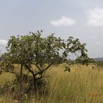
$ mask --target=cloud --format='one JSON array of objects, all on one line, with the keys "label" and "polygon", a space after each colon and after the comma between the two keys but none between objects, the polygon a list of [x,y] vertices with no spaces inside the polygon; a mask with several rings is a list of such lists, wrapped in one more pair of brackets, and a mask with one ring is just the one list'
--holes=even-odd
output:
[{"label": "cloud", "polygon": [[97,39],[97,36],[92,36],[91,40],[92,39],[94,40]]},{"label": "cloud", "polygon": [[96,46],[97,44],[98,46],[103,44],[102,42],[96,42]]},{"label": "cloud", "polygon": [[88,21],[87,22],[90,26],[103,27],[103,8],[94,8],[96,9],[89,10],[88,17],[87,15]]},{"label": "cloud", "polygon": [[5,46],[7,45],[7,40],[1,40],[0,38],[0,45]]},{"label": "cloud", "polygon": [[54,26],[71,26],[75,24],[75,20],[68,17],[66,17],[62,16],[61,19],[56,20],[52,20],[50,23]]}]

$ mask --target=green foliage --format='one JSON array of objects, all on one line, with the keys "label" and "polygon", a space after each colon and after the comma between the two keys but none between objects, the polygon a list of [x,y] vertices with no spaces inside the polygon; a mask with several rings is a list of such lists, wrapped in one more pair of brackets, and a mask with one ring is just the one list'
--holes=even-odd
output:
[{"label": "green foliage", "polygon": [[85,48],[85,44],[81,44],[79,40],[80,39],[74,39],[73,37],[69,37],[66,41],[62,39],[59,36],[58,38],[56,37],[52,34],[49,36],[45,38],[44,39],[41,35],[41,32],[38,31],[37,33],[30,33],[29,35],[14,37],[16,36],[11,36],[11,38],[8,43],[7,49],[7,53],[5,53],[6,56],[8,61],[11,61],[14,65],[14,63],[23,64],[29,63],[30,64],[32,63],[39,66],[40,67],[38,68],[46,66],[44,65],[47,64],[59,62],[62,63],[64,60],[68,58],[69,54],[78,52],[81,55],[78,57],[84,57],[85,60],[87,57],[87,53],[86,55],[87,50]]},{"label": "green foliage", "polygon": [[[58,64],[66,62],[69,62],[67,67],[66,66],[65,71],[69,71],[70,73],[70,66],[69,64],[71,64],[75,62],[77,63],[78,62],[85,64],[85,63],[87,64],[89,60],[89,58],[87,55],[87,49],[85,48],[85,44],[83,44],[78,40],[80,39],[75,39],[72,37],[70,37],[66,40],[64,40],[59,37],[55,37],[54,34],[52,34],[44,38],[42,36],[42,31],[37,31],[37,33],[30,32],[30,34],[28,35],[20,36],[14,37],[16,36],[11,36],[10,40],[8,42],[7,48],[7,52],[2,55],[3,61],[3,62],[5,65],[5,67],[1,69],[15,74],[16,76],[17,83],[19,83],[21,89],[22,88],[24,87],[23,83],[28,83],[27,88],[32,89],[30,90],[34,89],[35,92],[43,90],[41,88],[44,86],[47,86],[44,84],[46,84],[43,78],[45,77],[45,71],[49,69],[53,64]],[[15,72],[15,70],[13,67],[14,64],[19,64],[21,65],[21,69],[20,70],[19,75]],[[78,54],[78,56],[74,61],[70,61],[70,54]],[[24,75],[23,69],[27,70],[31,73],[31,77],[27,74]],[[36,69],[31,66],[31,64],[35,65],[36,67]],[[18,81],[18,76],[19,76],[19,80]],[[44,85],[42,86],[40,85]],[[8,66],[10,67],[7,67]]]},{"label": "green foliage", "polygon": [[64,71],[66,71],[70,72],[70,66],[66,66]]}]

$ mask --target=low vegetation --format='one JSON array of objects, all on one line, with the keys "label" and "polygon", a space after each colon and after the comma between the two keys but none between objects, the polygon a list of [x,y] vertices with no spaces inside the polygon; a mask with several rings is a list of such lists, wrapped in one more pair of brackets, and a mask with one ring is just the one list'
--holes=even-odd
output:
[{"label": "low vegetation", "polygon": [[[77,72],[70,72],[71,70],[71,66],[79,64],[88,65],[91,61],[92,63],[92,59],[89,58],[87,54],[87,49],[85,48],[86,44],[79,41],[79,39],[75,39],[72,37],[68,37],[67,40],[61,39],[60,37],[56,37],[52,34],[46,37],[42,37],[42,31],[37,31],[36,33],[30,32],[30,34],[28,35],[20,36],[18,35],[17,37],[13,36],[12,35],[8,42],[6,49],[8,50],[0,57],[1,62],[0,63],[0,67],[1,85],[0,87],[1,101],[4,102],[5,95],[9,99],[11,103],[13,101],[21,103],[29,102],[58,103],[62,103],[67,101],[68,103],[73,101],[73,102],[81,100],[78,96],[81,89],[78,87],[78,82],[80,85],[80,83],[75,75],[79,76],[82,74],[78,75],[80,74],[77,75]],[[75,55],[75,58],[71,59],[71,58],[70,54]],[[79,77],[80,81],[83,79]],[[70,82],[71,83],[74,82],[71,86]],[[73,89],[78,89],[74,91]],[[11,79],[9,78],[7,77],[11,77]],[[67,73],[65,72],[68,71]],[[78,91],[77,93],[75,92]],[[85,100],[87,99],[82,99]]]},{"label": "low vegetation", "polygon": [[[75,65],[71,67],[71,72],[64,72],[65,63],[61,65],[55,65],[50,68],[46,74],[46,75],[50,76],[45,79],[48,81],[47,89],[48,87],[48,93],[45,95],[40,96],[39,94],[38,94],[35,99],[35,95],[31,95],[29,98],[26,94],[23,94],[24,99],[23,99],[21,103],[102,103],[103,101],[103,68],[99,69],[101,68],[92,69],[92,67],[90,64],[89,66]],[[16,97],[14,98],[12,94],[10,94],[6,89],[5,94],[0,94],[0,103],[19,103],[17,98]],[[3,73],[4,74],[0,75],[0,85],[4,85],[4,79],[5,81],[6,82],[11,81],[14,77],[15,76],[11,74],[7,74]],[[19,67],[16,64],[17,68]]]}]

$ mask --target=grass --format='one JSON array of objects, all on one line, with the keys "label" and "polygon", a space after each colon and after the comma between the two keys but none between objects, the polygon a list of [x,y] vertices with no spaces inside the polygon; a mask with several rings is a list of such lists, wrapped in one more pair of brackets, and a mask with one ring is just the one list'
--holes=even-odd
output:
[{"label": "grass", "polygon": [[[64,72],[64,64],[61,65],[53,66],[46,72],[51,76],[47,78],[49,79],[48,94],[45,96],[43,96],[38,99],[36,99],[33,97],[25,101],[22,102],[24,103],[103,103],[103,71],[101,67],[101,70],[96,69],[92,69],[91,66],[86,66],[76,65],[71,67],[71,72]],[[4,74],[0,75],[0,85],[4,84],[5,82],[13,79],[14,77],[15,76],[7,73],[2,73]],[[17,101],[12,99],[12,98],[9,93],[9,95],[4,95],[0,97],[0,103],[18,103]]]},{"label": "grass", "polygon": [[3,72],[1,76],[0,74],[0,85],[6,84],[5,83],[10,81],[14,79],[16,77],[12,74],[11,76],[11,73],[7,73]]}]

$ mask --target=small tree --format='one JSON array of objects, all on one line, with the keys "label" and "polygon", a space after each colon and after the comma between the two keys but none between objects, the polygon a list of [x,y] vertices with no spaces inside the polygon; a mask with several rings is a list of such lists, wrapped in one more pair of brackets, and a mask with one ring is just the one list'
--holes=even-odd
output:
[{"label": "small tree", "polygon": [[[8,41],[7,50],[7,51],[3,56],[5,63],[10,64],[20,64],[21,66],[20,75],[20,84],[22,84],[22,79],[23,71],[22,73],[23,68],[24,68],[29,71],[32,75],[33,85],[35,91],[36,89],[36,85],[37,81],[43,78],[43,76],[44,72],[50,68],[53,64],[59,64],[69,60],[69,54],[73,53],[74,54],[79,54],[79,56],[75,59],[77,63],[78,60],[84,62],[82,63],[87,63],[89,59],[86,53],[87,51],[85,48],[85,44],[83,44],[78,40],[80,39],[75,39],[72,37],[70,37],[66,40],[61,39],[60,37],[55,37],[52,33],[51,35],[44,38],[41,35],[42,32],[39,31],[36,33],[31,32],[29,35],[20,36],[14,37],[16,36],[11,36],[10,40]],[[9,68],[5,68],[10,72],[14,73],[14,69]],[[31,64],[35,65],[37,68],[37,70],[34,70],[31,65]]]}]

